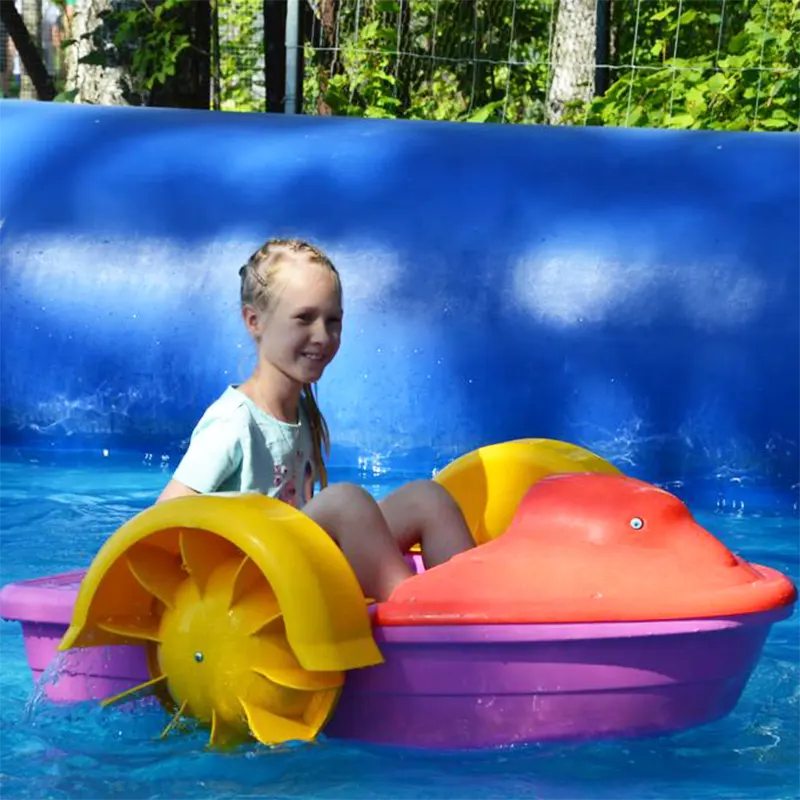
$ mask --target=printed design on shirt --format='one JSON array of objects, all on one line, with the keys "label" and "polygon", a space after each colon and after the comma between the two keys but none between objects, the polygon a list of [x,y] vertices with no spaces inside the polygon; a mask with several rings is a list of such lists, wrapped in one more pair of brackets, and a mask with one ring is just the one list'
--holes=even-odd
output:
[{"label": "printed design on shirt", "polygon": [[284,464],[274,464],[273,486],[278,490],[277,495],[278,499],[291,505],[297,508],[297,494],[294,476],[290,476],[288,466]]},{"label": "printed design on shirt", "polygon": [[[302,503],[304,505],[313,496],[314,472],[312,463],[306,459],[303,470],[302,479],[295,470],[291,470],[286,464],[274,464],[273,486],[277,491],[277,498],[296,508]],[[295,465],[301,463],[304,455],[302,449],[298,449],[293,453]],[[298,485],[302,486],[302,497],[298,496]]]}]

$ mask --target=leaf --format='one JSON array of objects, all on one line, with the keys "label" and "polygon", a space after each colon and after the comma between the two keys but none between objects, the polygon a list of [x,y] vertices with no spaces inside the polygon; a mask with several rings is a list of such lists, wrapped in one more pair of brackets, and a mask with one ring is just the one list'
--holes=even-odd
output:
[{"label": "leaf", "polygon": [[697,16],[697,10],[691,9],[683,13],[679,19],[679,24],[683,25],[687,25],[691,23]]},{"label": "leaf", "polygon": [[701,112],[705,110],[707,105],[702,92],[696,87],[692,87],[686,94],[686,98],[687,104],[696,107],[693,109],[695,112],[699,111]]},{"label": "leaf", "polygon": [[789,120],[784,118],[776,118],[775,116],[759,121],[761,126],[768,129],[778,130],[787,128],[790,124]]},{"label": "leaf", "polygon": [[724,75],[718,72],[711,76],[706,84],[710,92],[715,93],[721,91],[726,84],[726,79]]},{"label": "leaf", "polygon": [[694,123],[695,117],[691,114],[685,113],[669,117],[667,121],[670,128],[677,128],[681,129],[688,128]]},{"label": "leaf", "polygon": [[503,101],[495,101],[482,106],[466,119],[466,122],[477,123],[483,123],[493,116],[494,112],[503,105]]},{"label": "leaf", "polygon": [[95,50],[80,58],[78,61],[82,64],[94,66],[107,66],[107,58],[103,52]]},{"label": "leaf", "polygon": [[727,128],[729,130],[746,130],[750,125],[750,119],[743,116],[741,116],[733,120],[728,123]]},{"label": "leaf", "polygon": [[749,38],[748,34],[744,32],[740,32],[731,39],[728,45],[729,52],[736,54],[741,53],[745,46]]},{"label": "leaf", "polygon": [[636,105],[632,110],[626,121],[628,126],[635,127],[642,118],[644,114],[644,108],[640,105]]},{"label": "leaf", "polygon": [[662,11],[656,13],[651,16],[651,21],[660,21],[665,19],[672,14],[672,13],[677,8],[674,6],[670,6]]},{"label": "leaf", "polygon": [[53,102],[73,102],[77,97],[79,92],[78,89],[73,89],[71,90],[62,92],[58,94],[53,98]]}]

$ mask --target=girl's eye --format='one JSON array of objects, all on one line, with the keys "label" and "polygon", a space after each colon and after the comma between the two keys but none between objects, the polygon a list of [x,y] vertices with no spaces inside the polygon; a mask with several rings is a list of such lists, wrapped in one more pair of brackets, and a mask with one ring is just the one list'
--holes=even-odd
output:
[{"label": "girl's eye", "polygon": [[310,324],[314,321],[312,315],[308,314],[301,314],[296,317],[296,319],[303,324]]}]

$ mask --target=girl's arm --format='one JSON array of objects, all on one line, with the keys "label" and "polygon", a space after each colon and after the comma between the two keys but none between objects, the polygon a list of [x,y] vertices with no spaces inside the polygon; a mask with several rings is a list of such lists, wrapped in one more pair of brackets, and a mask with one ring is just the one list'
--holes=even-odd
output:
[{"label": "girl's arm", "polygon": [[222,418],[208,421],[194,430],[189,447],[170,480],[157,499],[156,503],[179,497],[211,493],[216,491],[241,463],[242,457],[242,450],[240,442],[240,426],[230,419]]},{"label": "girl's arm", "polygon": [[196,495],[200,493],[172,478],[157,499],[156,503],[171,499],[178,497]]}]

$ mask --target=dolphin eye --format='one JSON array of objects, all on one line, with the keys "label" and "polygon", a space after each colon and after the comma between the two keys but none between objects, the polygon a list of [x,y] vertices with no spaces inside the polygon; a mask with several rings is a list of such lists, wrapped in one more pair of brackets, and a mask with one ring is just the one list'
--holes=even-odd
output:
[{"label": "dolphin eye", "polygon": [[639,517],[635,517],[630,520],[630,527],[635,530],[641,530],[644,526],[644,520]]}]

